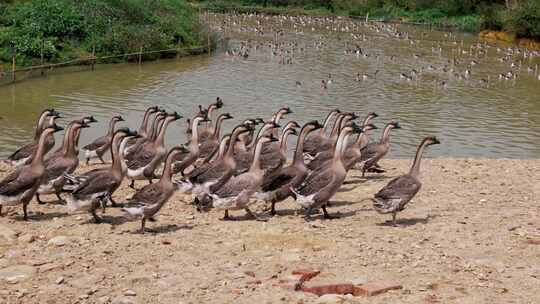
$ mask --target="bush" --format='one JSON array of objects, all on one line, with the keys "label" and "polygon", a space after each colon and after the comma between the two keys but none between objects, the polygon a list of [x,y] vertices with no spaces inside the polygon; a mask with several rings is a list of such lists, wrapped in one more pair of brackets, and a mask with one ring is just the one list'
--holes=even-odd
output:
[{"label": "bush", "polygon": [[538,39],[540,39],[540,2],[537,0],[528,0],[520,5],[520,7],[510,12],[508,23],[508,29],[516,33],[516,37],[528,37]]}]

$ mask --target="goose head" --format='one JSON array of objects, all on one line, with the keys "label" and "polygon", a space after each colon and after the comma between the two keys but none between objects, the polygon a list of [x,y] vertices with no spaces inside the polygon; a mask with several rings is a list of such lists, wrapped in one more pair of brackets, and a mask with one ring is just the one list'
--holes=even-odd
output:
[{"label": "goose head", "polygon": [[118,122],[125,121],[122,116],[118,115],[116,117],[115,115],[112,119],[116,122]]},{"label": "goose head", "polygon": [[186,146],[182,145],[178,146],[176,146],[170,149],[169,153],[169,157],[171,157],[172,154],[173,158],[175,155],[181,154],[185,154],[190,152],[188,148]]},{"label": "goose head", "polygon": [[440,144],[440,141],[434,136],[429,136],[425,138],[424,141],[426,145],[433,145]]},{"label": "goose head", "polygon": [[219,96],[218,98],[217,96],[216,101],[213,105],[218,109],[221,109],[219,108],[223,107],[224,104],[221,98]]},{"label": "goose head", "polygon": [[285,129],[289,129],[300,128],[302,127],[295,121],[290,121],[285,125]]},{"label": "goose head", "polygon": [[379,129],[376,126],[370,123],[367,124],[362,126],[363,130],[363,132],[365,132],[370,130]]},{"label": "goose head", "polygon": [[181,119],[184,116],[182,116],[176,112],[172,112],[174,113],[167,114],[167,117],[171,117],[173,122],[174,121]]},{"label": "goose head", "polygon": [[86,116],[81,119],[81,121],[87,124],[98,122],[93,116]]},{"label": "goose head", "polygon": [[323,126],[319,121],[315,120],[314,120],[306,123],[305,126],[307,126],[311,127],[311,130],[315,130],[324,128],[324,124]]},{"label": "goose head", "polygon": [[368,113],[365,119],[364,120],[363,126],[364,125],[370,124],[368,123],[373,119],[377,118],[379,115],[374,112],[369,112],[371,113]]},{"label": "goose head", "polygon": [[64,128],[60,126],[55,123],[54,123],[50,125],[46,128],[46,130],[48,129],[52,130],[48,132],[54,133],[64,130]]},{"label": "goose head", "polygon": [[401,129],[401,127],[399,123],[395,121],[391,121],[393,122],[390,122],[388,126],[390,127],[388,128],[395,129]]},{"label": "goose head", "polygon": [[226,120],[235,118],[229,113],[224,113],[220,115],[221,118]]},{"label": "goose head", "polygon": [[264,119],[263,119],[259,117],[260,118],[255,118],[254,120],[256,125],[263,123],[261,124],[264,124],[265,123]]}]

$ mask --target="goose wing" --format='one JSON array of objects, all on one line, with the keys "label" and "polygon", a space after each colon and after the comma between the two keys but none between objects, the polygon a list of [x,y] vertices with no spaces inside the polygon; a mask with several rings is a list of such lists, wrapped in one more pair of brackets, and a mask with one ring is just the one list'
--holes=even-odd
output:
[{"label": "goose wing", "polygon": [[157,183],[152,183],[154,184],[149,184],[145,186],[141,189],[135,193],[131,200],[132,201],[134,201],[145,204],[151,204],[155,202],[159,197],[162,193],[162,192]]},{"label": "goose wing", "polygon": [[0,184],[0,195],[9,196],[16,195],[32,187],[36,181],[35,177],[28,171],[24,170],[25,168],[29,168],[29,166],[25,166],[24,168],[18,169],[7,176]]},{"label": "goose wing", "polygon": [[238,195],[242,190],[246,190],[252,188],[254,181],[251,175],[247,174],[237,176],[233,177],[226,183],[215,192],[214,194],[222,198],[232,197]]},{"label": "goose wing", "polygon": [[379,145],[376,143],[371,143],[362,148],[361,151],[361,160],[364,161],[371,159],[375,157],[379,151]]},{"label": "goose wing", "polygon": [[108,191],[116,186],[118,183],[108,171],[102,172],[96,172],[96,174],[91,174],[88,178],[81,181],[77,188],[72,191],[73,195],[78,196],[83,196]]},{"label": "goose wing", "polygon": [[375,198],[386,200],[390,199],[399,198],[411,198],[421,189],[421,184],[419,180],[408,175],[404,175],[395,178],[390,181],[385,187],[375,194]]},{"label": "goose wing", "polygon": [[109,140],[106,136],[103,136],[96,139],[92,142],[91,143],[84,146],[83,149],[86,150],[93,151],[103,146],[108,144]]},{"label": "goose wing", "polygon": [[143,167],[149,164],[153,159],[155,155],[155,153],[154,149],[147,148],[143,148],[135,153],[127,163],[128,168],[131,169],[135,169]]},{"label": "goose wing", "polygon": [[310,170],[315,170],[315,169],[323,167],[325,165],[332,159],[333,155],[333,151],[331,150],[327,150],[319,153],[316,156],[307,166]]},{"label": "goose wing", "polygon": [[315,171],[310,174],[302,184],[298,187],[297,192],[302,195],[307,196],[315,193],[319,191],[326,186],[332,183],[334,177],[334,173],[331,169],[326,169],[321,171]]},{"label": "goose wing", "polygon": [[310,136],[306,139],[304,143],[303,152],[312,153],[316,151],[321,143],[324,141],[324,138],[317,134],[313,134],[315,135]]},{"label": "goose wing", "polygon": [[295,178],[297,174],[296,173],[293,167],[287,167],[278,171],[275,175],[268,179],[268,180],[262,187],[263,192],[267,192],[276,190],[289,183]]},{"label": "goose wing", "polygon": [[19,149],[9,156],[8,159],[11,160],[16,161],[30,156],[34,153],[37,148],[37,143],[32,143],[24,146]]}]

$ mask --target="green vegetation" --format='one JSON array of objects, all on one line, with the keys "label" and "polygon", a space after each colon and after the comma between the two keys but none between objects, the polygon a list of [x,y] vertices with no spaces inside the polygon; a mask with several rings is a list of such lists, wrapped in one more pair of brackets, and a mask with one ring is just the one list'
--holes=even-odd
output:
[{"label": "green vegetation", "polygon": [[290,0],[204,0],[200,2],[202,6],[214,11],[226,11],[232,7],[239,11],[246,11],[255,10],[268,13],[283,13],[317,15],[369,16],[371,18],[386,20],[396,20],[417,23],[428,23],[438,26],[458,28],[465,31],[494,30],[504,30],[516,33],[517,37],[527,37],[540,39],[540,0]]},{"label": "green vegetation", "polygon": [[10,63],[14,47],[17,52],[17,65],[28,65],[39,64],[43,55],[45,62],[59,62],[89,56],[94,49],[97,56],[103,56],[136,52],[142,47],[146,50],[157,50],[181,47],[194,47],[202,45],[206,40],[206,36],[201,35],[202,28],[198,21],[198,16],[192,7],[183,0],[87,0],[83,1],[71,0],[0,1],[0,63]]}]

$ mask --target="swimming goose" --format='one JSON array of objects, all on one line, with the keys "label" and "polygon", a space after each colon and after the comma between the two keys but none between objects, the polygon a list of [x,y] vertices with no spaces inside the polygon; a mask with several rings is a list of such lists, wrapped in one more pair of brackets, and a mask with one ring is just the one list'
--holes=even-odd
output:
[{"label": "swimming goose", "polygon": [[231,178],[236,168],[236,162],[233,156],[234,144],[241,133],[250,131],[252,127],[248,125],[238,125],[233,131],[227,149],[222,157],[215,160],[215,161],[203,164],[196,168],[186,176],[184,181],[179,182],[183,184],[182,188],[191,189],[193,195],[199,196],[204,193],[212,192],[216,190]]},{"label": "swimming goose", "polygon": [[44,160],[44,156],[47,142],[49,137],[53,136],[54,133],[64,129],[53,123],[42,131],[37,144],[37,148],[33,153],[32,158],[32,162],[28,165],[19,166],[11,173],[6,176],[0,183],[0,214],[1,216],[2,206],[12,206],[22,204],[23,206],[24,220],[27,220],[27,206],[38,189],[38,188],[45,173]]},{"label": "swimming goose", "polygon": [[324,122],[324,127],[320,128],[319,132],[315,133],[310,133],[310,136],[306,138],[304,146],[304,152],[308,155],[315,156],[315,151],[317,147],[328,139],[328,136],[326,136],[325,132],[329,127],[330,122],[336,115],[341,113],[339,109],[333,109],[327,116]]},{"label": "swimming goose", "polygon": [[116,123],[125,120],[120,116],[115,116],[110,119],[108,131],[106,135],[98,138],[89,144],[83,147],[82,150],[84,152],[86,160],[86,165],[89,165],[90,160],[94,158],[98,158],[104,164],[103,156],[109,149],[110,151],[110,146]]},{"label": "swimming goose", "polygon": [[36,198],[39,204],[45,203],[40,199],[40,195],[55,193],[59,201],[62,201],[60,194],[65,183],[64,173],[72,174],[78,166],[79,162],[75,147],[75,133],[82,128],[87,128],[90,126],[82,119],[71,122],[67,128],[66,132],[67,138],[65,137],[62,145],[63,149],[63,155],[53,155],[44,161],[45,173],[36,194]]},{"label": "swimming goose", "polygon": [[310,218],[311,211],[315,209],[322,208],[324,214],[324,218],[328,219],[330,217],[326,209],[326,204],[335,194],[342,184],[345,179],[347,172],[344,166],[343,159],[343,154],[346,143],[351,132],[359,133],[363,130],[353,122],[351,125],[344,127],[341,131],[336,145],[334,150],[335,152],[331,164],[323,169],[311,172],[300,186],[291,189],[293,198],[303,207],[307,209],[305,217],[308,221]]},{"label": "swimming goose", "polygon": [[392,224],[396,227],[396,214],[404,209],[406,205],[419,191],[422,185],[419,179],[420,164],[423,153],[427,146],[441,143],[436,137],[426,137],[420,144],[416,153],[414,161],[410,169],[409,173],[392,179],[387,185],[374,195],[374,208],[378,213],[385,214],[392,213]]},{"label": "swimming goose", "polygon": [[[373,167],[377,167],[377,162],[381,159],[388,153],[390,145],[390,131],[394,129],[402,129],[398,122],[393,121],[387,124],[383,132],[379,143],[371,143],[361,150],[361,160],[364,164],[362,168],[362,177],[365,177],[365,172]],[[377,170],[380,172],[384,172],[379,169]]]},{"label": "swimming goose", "polygon": [[126,157],[127,161],[127,175],[131,182],[130,187],[134,188],[134,183],[136,179],[146,179],[151,183],[153,178],[155,178],[154,171],[161,163],[166,154],[166,149],[164,143],[165,135],[168,125],[172,122],[181,118],[182,116],[175,112],[167,115],[162,124],[156,137],[152,142],[148,142],[143,145],[141,149]]},{"label": "swimming goose", "polygon": [[[45,128],[51,125],[55,124],[55,119],[61,118],[60,114],[53,109],[49,109],[42,112],[38,121],[35,134],[35,138],[38,137],[33,142],[22,147],[9,156],[5,162],[13,166],[27,165],[32,162],[32,157],[35,153],[38,147],[38,142],[42,132]],[[44,155],[54,147],[55,141],[53,136],[48,136],[44,148]]]},{"label": "swimming goose", "polygon": [[308,174],[307,168],[304,162],[303,151],[303,147],[306,137],[313,131],[324,127],[317,121],[312,121],[305,124],[302,128],[298,137],[293,162],[289,166],[283,167],[275,172],[264,181],[260,191],[257,194],[257,198],[271,204],[271,208],[270,215],[276,215],[275,204],[284,200],[292,195],[291,188],[298,187],[304,180]]},{"label": "swimming goose", "polygon": [[164,168],[159,181],[145,186],[135,193],[130,202],[134,204],[134,207],[126,207],[121,210],[130,218],[141,218],[141,228],[140,232],[144,234],[146,219],[152,219],[153,217],[173,195],[177,186],[172,180],[172,166],[175,155],[179,153],[190,153],[190,151],[183,146],[171,148],[166,157]]},{"label": "swimming goose", "polygon": [[213,128],[213,133],[207,136],[205,140],[201,141],[199,148],[199,158],[206,158],[214,153],[219,147],[219,143],[222,121],[234,118],[228,113],[223,113],[216,118],[215,124]]},{"label": "swimming goose", "polygon": [[100,205],[100,201],[105,206],[106,199],[110,199],[112,194],[120,185],[124,177],[121,158],[120,148],[120,144],[126,136],[132,136],[136,137],[137,133],[126,128],[118,128],[113,135],[111,147],[112,163],[109,168],[96,169],[76,177],[66,174],[63,175],[74,185],[71,187],[64,187],[67,192],[71,192],[67,197],[68,210],[71,212],[82,211],[87,211],[91,213],[96,223],[101,222],[101,219],[97,216],[96,211]]},{"label": "swimming goose", "polygon": [[212,198],[212,206],[217,209],[225,210],[224,220],[230,219],[228,211],[244,209],[249,216],[258,219],[258,217],[252,213],[249,208],[251,196],[257,191],[262,183],[264,170],[261,167],[260,156],[263,144],[272,141],[277,141],[277,139],[271,135],[258,138],[254,152],[253,161],[248,172],[232,177],[217,190],[210,193],[210,197]]}]

